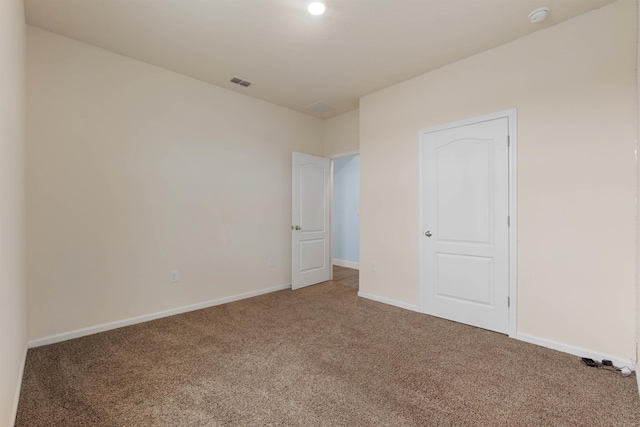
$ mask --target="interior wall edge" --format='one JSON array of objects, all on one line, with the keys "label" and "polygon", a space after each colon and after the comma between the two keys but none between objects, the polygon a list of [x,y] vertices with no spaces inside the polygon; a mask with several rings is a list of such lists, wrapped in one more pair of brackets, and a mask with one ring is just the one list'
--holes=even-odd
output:
[{"label": "interior wall edge", "polygon": [[18,379],[16,387],[15,395],[11,415],[11,420],[15,421],[17,414],[19,399],[21,391],[22,379],[23,379],[26,362],[27,354],[29,347],[28,342],[24,347],[22,361],[18,373]]},{"label": "interior wall edge", "polygon": [[26,272],[25,268],[26,248],[25,231],[25,168],[26,122],[25,98],[26,86],[25,75],[26,59],[24,4],[22,0],[0,0],[0,94],[0,298],[0,426],[13,426],[15,421],[25,362],[25,351],[27,337]]},{"label": "interior wall edge", "polygon": [[[636,319],[636,347],[635,362],[637,365],[640,361],[640,228],[638,223],[639,217],[639,208],[638,201],[640,185],[640,169],[638,163],[638,145],[640,138],[640,0],[636,0],[635,4],[636,8],[636,132],[635,150],[636,170],[637,179],[636,182],[636,196],[635,200],[636,218],[636,267],[635,271],[636,287],[635,291],[636,301],[635,313]],[[640,376],[636,375],[639,396],[640,394]]]}]

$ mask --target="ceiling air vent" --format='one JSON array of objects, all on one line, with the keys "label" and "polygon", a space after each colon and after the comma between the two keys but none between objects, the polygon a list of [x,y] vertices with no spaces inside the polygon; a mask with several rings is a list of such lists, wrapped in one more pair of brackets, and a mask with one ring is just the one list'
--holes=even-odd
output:
[{"label": "ceiling air vent", "polygon": [[236,84],[240,85],[244,87],[248,87],[252,85],[252,82],[236,77],[232,77],[230,81],[235,84]]},{"label": "ceiling air vent", "polygon": [[336,108],[335,107],[323,101],[319,101],[317,102],[312,104],[306,107],[308,109],[314,111],[318,113],[324,113],[332,110]]}]

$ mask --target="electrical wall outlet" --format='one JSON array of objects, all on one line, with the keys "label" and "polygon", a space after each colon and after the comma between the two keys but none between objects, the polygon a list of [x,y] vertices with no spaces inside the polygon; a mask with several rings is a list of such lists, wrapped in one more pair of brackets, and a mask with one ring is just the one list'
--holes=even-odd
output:
[{"label": "electrical wall outlet", "polygon": [[179,279],[178,271],[176,270],[170,272],[170,283],[177,283]]}]

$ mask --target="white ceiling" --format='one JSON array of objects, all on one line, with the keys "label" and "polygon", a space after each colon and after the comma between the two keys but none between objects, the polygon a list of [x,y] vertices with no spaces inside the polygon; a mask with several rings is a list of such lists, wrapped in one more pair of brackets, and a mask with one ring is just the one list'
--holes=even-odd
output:
[{"label": "white ceiling", "polygon": [[[322,118],[327,118],[357,108],[359,97],[515,39],[607,4],[614,0],[326,0],[327,13],[318,17],[306,12],[307,0],[25,0],[26,18],[29,24],[222,87]],[[526,16],[540,6],[550,7],[551,13],[544,23],[531,24]],[[320,114],[305,108],[319,100],[335,106],[334,110]],[[255,83],[246,88],[228,82],[234,75]]]}]

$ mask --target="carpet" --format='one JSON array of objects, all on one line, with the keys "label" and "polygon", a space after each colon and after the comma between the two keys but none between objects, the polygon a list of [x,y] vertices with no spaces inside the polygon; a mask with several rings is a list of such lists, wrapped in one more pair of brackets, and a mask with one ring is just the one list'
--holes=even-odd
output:
[{"label": "carpet", "polygon": [[295,291],[287,290],[28,350],[16,427],[57,426],[516,426],[640,426],[640,403],[635,376],[623,377],[609,371],[585,367],[577,357],[507,338],[503,335],[359,298],[355,287],[332,281]]}]

